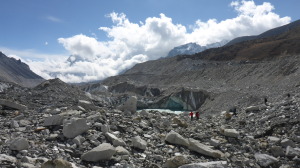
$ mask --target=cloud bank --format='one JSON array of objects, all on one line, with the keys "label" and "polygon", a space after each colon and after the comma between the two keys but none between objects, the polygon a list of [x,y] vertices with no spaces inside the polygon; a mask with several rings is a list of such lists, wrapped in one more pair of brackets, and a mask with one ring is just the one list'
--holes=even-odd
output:
[{"label": "cloud bank", "polygon": [[113,21],[113,27],[100,27],[98,31],[105,31],[110,40],[104,41],[81,34],[66,38],[59,38],[58,41],[72,55],[67,59],[51,60],[47,59],[43,61],[26,61],[35,72],[45,78],[51,78],[58,77],[67,82],[85,82],[104,79],[104,78],[115,75],[139,63],[163,57],[174,47],[190,42],[195,42],[201,45],[205,45],[223,40],[230,40],[236,37],[248,35],[256,35],[272,28],[286,24],[291,21],[291,17],[281,17],[277,14],[273,12],[274,6],[270,3],[265,2],[259,6],[253,1],[234,1],[229,6],[238,13],[236,17],[220,21],[214,19],[210,19],[206,21],[197,20],[193,25],[188,28],[180,24],[174,24],[171,18],[163,14],[158,17],[149,17],[144,22],[136,23],[131,22],[124,13],[112,13],[107,16]]}]

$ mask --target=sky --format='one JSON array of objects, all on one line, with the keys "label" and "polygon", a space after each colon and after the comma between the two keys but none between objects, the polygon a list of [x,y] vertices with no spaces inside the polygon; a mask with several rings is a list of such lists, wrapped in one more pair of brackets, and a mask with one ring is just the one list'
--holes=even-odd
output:
[{"label": "sky", "polygon": [[192,42],[204,45],[247,35],[257,35],[265,31],[291,22],[300,19],[298,8],[300,4],[300,0],[271,0],[267,1],[259,0],[131,0],[111,0],[107,1],[101,0],[42,0],[10,0],[1,2],[0,19],[0,50],[8,56],[19,59],[28,64],[33,71],[44,78],[49,79],[58,77],[64,81],[73,83],[100,80],[113,76],[137,64],[166,56],[171,49],[177,46]]}]

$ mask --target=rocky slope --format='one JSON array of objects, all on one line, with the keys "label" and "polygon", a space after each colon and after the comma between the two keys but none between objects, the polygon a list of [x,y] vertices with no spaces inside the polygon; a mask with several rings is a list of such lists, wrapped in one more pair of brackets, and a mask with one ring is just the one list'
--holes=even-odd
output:
[{"label": "rocky slope", "polygon": [[37,85],[43,81],[44,81],[44,79],[33,72],[30,69],[28,65],[20,61],[13,58],[9,58],[1,52],[0,53],[0,79],[1,81],[12,82],[20,85],[26,87],[32,87]]},{"label": "rocky slope", "polygon": [[154,111],[135,112],[137,99],[131,96],[127,97],[124,103],[116,107],[99,101],[89,94],[83,92],[78,88],[64,83],[57,78],[43,83],[35,88],[30,89],[8,84],[1,92],[0,97],[1,108],[0,113],[0,167],[23,167],[27,168],[38,167],[88,167],[135,168],[142,167],[157,168],[161,167],[172,168],[176,167],[185,168],[192,168],[196,167],[205,168],[217,167],[221,168],[232,167],[256,167],[295,168],[300,166],[300,133],[299,128],[300,114],[300,94],[290,94],[278,101],[268,101],[264,104],[257,104],[253,106],[239,106],[235,114],[229,111],[219,112],[214,114],[204,115],[205,111],[200,113],[200,119],[191,121],[186,112],[179,115]]}]

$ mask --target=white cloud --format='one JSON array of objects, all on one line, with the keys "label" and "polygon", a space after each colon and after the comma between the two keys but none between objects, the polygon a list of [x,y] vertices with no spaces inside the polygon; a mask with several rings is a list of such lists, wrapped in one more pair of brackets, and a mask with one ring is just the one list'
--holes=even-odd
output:
[{"label": "white cloud", "polygon": [[62,44],[71,55],[74,55],[71,60],[77,60],[72,64],[64,60],[59,57],[54,60],[49,58],[44,61],[27,61],[36,73],[46,78],[58,77],[67,82],[85,82],[95,80],[103,79],[110,76],[115,75],[124,70],[131,67],[137,63],[166,56],[170,49],[176,46],[190,42],[196,42],[201,45],[217,42],[225,39],[229,40],[239,36],[259,34],[269,29],[289,23],[292,19],[289,17],[281,17],[277,14],[273,12],[274,8],[271,3],[264,3],[260,5],[256,5],[253,1],[233,1],[230,5],[237,13],[237,17],[219,21],[212,19],[205,21],[197,20],[191,28],[189,33],[185,26],[173,23],[172,19],[162,14],[158,17],[149,17],[144,22],[134,23],[129,20],[125,14],[112,13],[107,16],[112,19],[113,27],[100,27],[99,30],[106,32],[110,40],[108,41],[102,41],[98,39],[81,34],[66,38],[59,38],[58,42]]},{"label": "white cloud", "polygon": [[50,21],[59,23],[63,22],[61,19],[53,16],[47,16],[46,19]]}]

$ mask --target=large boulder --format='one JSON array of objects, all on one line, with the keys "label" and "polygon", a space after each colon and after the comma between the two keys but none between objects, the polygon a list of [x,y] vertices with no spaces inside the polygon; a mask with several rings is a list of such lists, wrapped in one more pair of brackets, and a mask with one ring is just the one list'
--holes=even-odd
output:
[{"label": "large boulder", "polygon": [[63,135],[68,138],[73,138],[85,132],[89,129],[89,127],[86,122],[86,119],[74,118],[68,121],[64,122],[63,129]]},{"label": "large boulder", "polygon": [[106,160],[110,160],[112,157],[116,152],[116,150],[111,144],[107,143],[103,143],[89,151],[85,153],[81,156],[81,159],[85,161],[96,162]]},{"label": "large boulder", "polygon": [[118,107],[119,110],[126,112],[130,112],[131,114],[135,114],[137,110],[137,97],[135,96],[131,96],[126,102]]},{"label": "large boulder", "polygon": [[258,164],[263,167],[267,167],[272,165],[278,162],[279,160],[276,158],[272,156],[265,154],[256,153],[254,156]]},{"label": "large boulder", "polygon": [[187,139],[186,139],[176,132],[172,130],[172,131],[169,132],[166,136],[165,141],[170,142],[168,143],[172,144],[180,145],[188,147],[189,145],[189,143]]},{"label": "large boulder", "polygon": [[214,161],[212,162],[197,163],[193,163],[181,166],[178,168],[227,168],[227,161]]},{"label": "large boulder", "polygon": [[188,159],[186,159],[188,158],[182,155],[178,155],[180,156],[175,156],[171,158],[167,159],[167,160],[163,166],[163,167],[168,168],[178,168],[180,166],[190,163]]},{"label": "large boulder", "polygon": [[44,121],[44,126],[54,126],[58,125],[58,126],[63,124],[64,117],[60,115],[52,115],[54,116],[47,117]]},{"label": "large boulder", "polygon": [[192,151],[194,151],[200,154],[216,158],[220,158],[224,156],[224,155],[221,151],[217,150],[214,150],[212,149],[208,146],[203,144],[198,141],[191,138],[187,139],[189,140],[189,149]]},{"label": "large boulder", "polygon": [[18,138],[16,138],[11,141],[10,144],[9,148],[12,150],[16,150],[18,151],[25,150],[29,148],[29,144],[27,139],[20,137]]},{"label": "large boulder", "polygon": [[133,137],[132,140],[132,145],[133,147],[138,149],[145,150],[147,146],[147,142],[144,140],[139,137],[141,136],[135,136],[137,137]]},{"label": "large boulder", "polygon": [[13,109],[23,111],[26,109],[27,109],[27,107],[23,105],[19,104],[18,103],[3,99],[0,99],[0,104],[3,108],[7,107]]},{"label": "large boulder", "polygon": [[174,117],[173,119],[173,123],[174,123],[181,127],[187,128],[188,126],[188,125],[185,121],[181,120],[177,117]]}]

